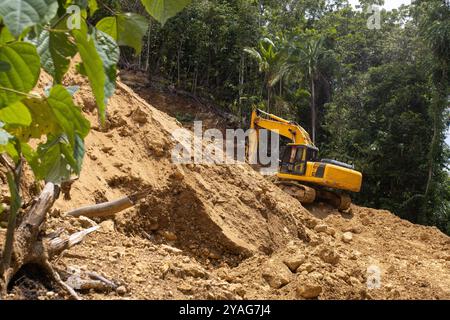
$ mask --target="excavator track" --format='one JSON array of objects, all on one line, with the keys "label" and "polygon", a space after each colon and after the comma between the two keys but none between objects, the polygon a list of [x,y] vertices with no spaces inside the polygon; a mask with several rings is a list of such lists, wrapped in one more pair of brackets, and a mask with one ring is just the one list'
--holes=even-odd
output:
[{"label": "excavator track", "polygon": [[349,195],[345,193],[338,193],[330,190],[322,189],[317,189],[298,183],[294,181],[286,181],[280,180],[273,176],[270,180],[284,191],[296,199],[303,204],[311,204],[319,200],[323,201],[331,205],[340,211],[344,211],[349,209],[351,205],[351,199]]},{"label": "excavator track", "polygon": [[351,199],[349,195],[345,193],[337,193],[329,190],[325,190],[323,189],[318,191],[318,199],[319,199],[332,205],[336,208],[341,211],[344,211],[349,209],[351,204]]},{"label": "excavator track", "polygon": [[281,181],[279,180],[274,183],[282,189],[282,190],[298,200],[300,202],[304,204],[310,204],[315,202],[317,194],[315,189],[301,184],[296,182],[286,181]]}]

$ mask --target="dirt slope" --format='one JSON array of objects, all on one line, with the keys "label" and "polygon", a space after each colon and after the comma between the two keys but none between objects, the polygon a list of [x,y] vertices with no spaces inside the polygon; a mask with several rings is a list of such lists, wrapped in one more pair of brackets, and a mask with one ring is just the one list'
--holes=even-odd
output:
[{"label": "dirt slope", "polygon": [[[73,186],[70,200],[59,199],[48,223],[48,233],[64,226],[67,232],[73,232],[89,226],[89,220],[63,217],[63,212],[83,205],[107,201],[150,187],[152,193],[137,206],[108,219],[97,220],[102,226],[100,231],[89,236],[84,243],[64,254],[57,263],[60,270],[77,269],[95,271],[120,284],[120,291],[107,293],[90,291],[82,294],[84,298],[107,299],[125,298],[130,299],[247,299],[251,298],[286,299],[318,298],[323,299],[397,299],[450,299],[450,239],[436,229],[413,225],[387,212],[353,206],[351,214],[343,215],[322,204],[304,209],[299,202],[284,193],[246,165],[233,166],[213,165],[174,165],[171,160],[171,151],[175,142],[170,134],[181,126],[175,119],[149,105],[121,82],[108,107],[109,120],[105,129],[96,128],[97,116],[87,83],[80,76],[69,76],[65,85],[80,85],[76,98],[95,128],[86,140],[86,157],[81,177]],[[380,287],[369,290],[366,283],[374,266],[380,270]],[[42,293],[40,298],[54,298],[54,294]]]}]

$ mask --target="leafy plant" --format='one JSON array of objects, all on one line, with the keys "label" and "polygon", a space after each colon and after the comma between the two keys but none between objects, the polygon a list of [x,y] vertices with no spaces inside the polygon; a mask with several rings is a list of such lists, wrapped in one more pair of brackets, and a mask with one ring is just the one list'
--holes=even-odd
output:
[{"label": "leafy plant", "polygon": [[[117,66],[120,55],[119,46],[129,46],[140,52],[142,39],[147,30],[148,24],[146,17],[128,12],[118,12],[113,16],[104,18],[94,26],[89,23],[99,4],[94,0],[85,1],[59,0],[0,0],[0,162],[8,171],[8,183],[11,196],[7,239],[3,253],[3,270],[7,269],[10,262],[16,215],[21,206],[20,192],[19,188],[23,163],[28,162],[37,180],[60,184],[80,174],[84,155],[84,141],[90,130],[90,124],[72,98],[73,90],[62,85],[62,81],[69,68],[71,59],[77,54],[82,58],[77,70],[89,79],[98,110],[100,123],[104,122],[106,115],[106,106],[115,89]],[[152,16],[163,24],[191,1],[170,0],[148,1],[141,1]],[[53,77],[53,84],[42,96],[31,92],[36,85],[40,76],[41,68]],[[73,5],[77,5],[78,10],[73,10]]]}]

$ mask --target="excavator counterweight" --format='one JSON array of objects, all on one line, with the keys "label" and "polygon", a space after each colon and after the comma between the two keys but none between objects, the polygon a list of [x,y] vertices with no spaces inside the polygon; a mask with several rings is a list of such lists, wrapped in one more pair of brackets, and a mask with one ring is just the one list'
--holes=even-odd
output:
[{"label": "excavator counterweight", "polygon": [[355,170],[353,166],[334,160],[324,159],[319,161],[318,154],[319,150],[315,146],[306,130],[298,124],[254,108],[251,119],[251,129],[254,129],[255,133],[250,140],[257,139],[249,143],[249,157],[253,157],[257,149],[259,138],[259,130],[264,129],[277,133],[293,142],[284,147],[284,151],[281,155],[280,164],[275,183],[286,192],[305,204],[312,203],[317,200],[328,202],[340,210],[347,210],[351,204],[351,199],[347,192],[359,192],[362,184],[362,174]]}]

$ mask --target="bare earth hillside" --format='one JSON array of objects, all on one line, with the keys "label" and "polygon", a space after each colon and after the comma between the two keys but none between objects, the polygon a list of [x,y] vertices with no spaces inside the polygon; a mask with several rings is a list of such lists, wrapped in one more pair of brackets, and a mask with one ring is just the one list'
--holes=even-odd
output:
[{"label": "bare earth hillside", "polygon": [[[102,228],[88,237],[83,243],[64,253],[55,263],[59,270],[83,270],[96,272],[121,285],[115,292],[84,291],[79,294],[86,299],[302,299],[308,298],[329,299],[450,299],[450,238],[434,228],[419,226],[400,219],[389,212],[353,206],[349,214],[342,214],[321,203],[307,208],[283,192],[247,165],[174,165],[171,159],[171,151],[176,143],[170,134],[182,126],[178,121],[150,105],[121,82],[108,106],[108,121],[105,128],[99,129],[95,108],[87,82],[78,76],[69,76],[64,84],[81,86],[76,98],[94,127],[86,141],[86,155],[81,178],[72,185],[71,200],[58,199],[47,224],[47,233],[62,227],[68,232],[74,232],[90,226],[92,222],[86,219],[64,217],[66,211],[85,205],[109,201],[151,187],[151,193],[135,207],[109,218],[96,220]],[[48,293],[48,289],[40,288],[35,296],[42,299],[58,298],[58,294]],[[379,281],[371,282],[374,270],[380,270]],[[11,297],[22,294],[16,290]],[[368,288],[368,279],[374,289]]]}]

